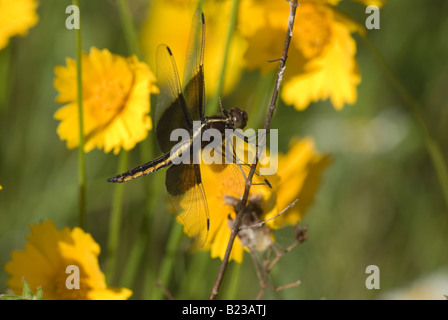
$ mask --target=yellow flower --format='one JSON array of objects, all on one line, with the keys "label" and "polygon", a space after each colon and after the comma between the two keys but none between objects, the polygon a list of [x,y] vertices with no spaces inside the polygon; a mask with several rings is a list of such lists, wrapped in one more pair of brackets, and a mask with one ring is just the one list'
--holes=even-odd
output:
[{"label": "yellow flower", "polygon": [[[46,221],[40,224],[30,226],[32,235],[28,236],[24,251],[13,251],[11,261],[6,264],[5,269],[11,276],[8,282],[8,286],[17,295],[22,293],[22,277],[28,282],[33,292],[40,286],[43,291],[44,300],[74,300],[78,299],[91,300],[128,299],[132,294],[131,290],[124,288],[113,288],[107,287],[104,275],[99,268],[98,259],[100,252],[100,247],[89,234],[79,228],[58,230],[52,221]],[[71,279],[67,280],[74,272],[66,272],[67,267],[73,265],[79,268],[79,289],[73,288],[68,290],[66,282],[73,284]]]},{"label": "yellow flower", "polygon": [[[270,229],[277,229],[283,226],[297,224],[311,205],[320,183],[320,176],[329,163],[329,157],[320,154],[315,150],[313,141],[310,137],[300,140],[292,140],[289,152],[285,155],[279,155],[279,165],[277,174],[267,177],[273,188],[258,195],[252,191],[249,200],[249,208],[244,217],[243,225],[248,226],[275,216],[295,200],[299,199],[296,205],[274,219],[267,222],[263,227],[246,229],[240,232],[234,243],[230,258],[238,262],[242,261],[244,251],[249,246],[256,250],[265,250],[274,239]],[[212,258],[218,257],[223,259],[231,231],[233,220],[236,216],[235,207],[238,203],[238,194],[233,193],[222,184],[216,178],[206,166],[201,166],[201,174],[209,208],[210,220],[210,228],[209,237],[204,249],[210,249]],[[252,219],[256,213],[258,220]]]},{"label": "yellow flower", "polygon": [[[145,55],[152,58],[156,51],[157,46],[163,43],[169,46],[174,55],[177,67],[180,74],[180,79],[183,79],[187,44],[189,38],[190,28],[194,12],[197,7],[197,1],[165,0],[167,1],[154,1],[150,7],[150,10],[141,30],[141,46]],[[206,35],[204,65],[206,95],[211,96],[216,91],[224,56],[231,11],[231,1],[204,1],[203,10],[206,22]],[[242,56],[247,44],[240,34],[234,33],[230,46],[224,86],[224,93],[231,90],[239,78],[243,65]],[[154,59],[148,59],[152,71],[156,67]]]},{"label": "yellow flower", "polygon": [[[356,50],[356,44],[350,33],[358,31],[360,27],[337,12],[334,6],[340,1],[336,0],[305,0],[300,2],[296,15],[296,20],[285,75],[285,80],[281,95],[282,99],[288,104],[292,104],[297,110],[303,110],[312,102],[330,99],[335,109],[341,109],[346,104],[352,104],[356,101],[357,95],[356,87],[361,80],[355,56]],[[276,64],[267,62],[267,60],[279,58],[282,50],[286,33],[289,10],[289,6],[280,0],[249,0],[242,2],[240,13],[239,30],[249,43],[244,59],[247,69],[258,69],[262,72],[268,72],[276,68]]]},{"label": "yellow flower", "polygon": [[36,25],[39,19],[36,10],[38,4],[36,0],[0,0],[0,50],[6,47],[11,37],[17,35],[26,35],[29,29],[35,25]]},{"label": "yellow flower", "polygon": [[[150,109],[149,94],[158,92],[155,86],[155,78],[145,63],[138,61],[136,56],[126,58],[110,53],[107,49],[101,50],[92,47],[90,54],[82,53],[83,110],[85,143],[85,153],[95,148],[102,149],[107,153],[113,150],[116,155],[121,149],[131,150],[137,143],[145,139],[148,131],[152,128],[151,119],[149,115]],[[61,121],[56,131],[61,139],[66,141],[68,148],[76,148],[79,144],[78,105],[77,96],[76,61],[66,58],[67,66],[55,66],[55,75],[54,86],[59,92],[56,102],[67,104],[55,112],[54,118]]]}]

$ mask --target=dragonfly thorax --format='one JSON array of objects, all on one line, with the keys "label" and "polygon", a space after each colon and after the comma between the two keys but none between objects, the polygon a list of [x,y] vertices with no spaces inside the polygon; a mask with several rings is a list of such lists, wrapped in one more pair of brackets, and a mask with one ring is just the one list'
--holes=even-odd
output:
[{"label": "dragonfly thorax", "polygon": [[205,117],[204,122],[205,124],[204,129],[211,129],[209,128],[220,130],[223,134],[225,129],[242,129],[246,126],[248,118],[247,112],[238,108],[233,108],[229,111],[223,109],[222,114],[213,116]]}]

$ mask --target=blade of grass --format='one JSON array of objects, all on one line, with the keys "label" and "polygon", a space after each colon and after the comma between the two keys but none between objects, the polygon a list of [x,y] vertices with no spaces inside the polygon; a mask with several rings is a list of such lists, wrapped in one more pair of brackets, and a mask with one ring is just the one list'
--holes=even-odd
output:
[{"label": "blade of grass", "polygon": [[[75,30],[76,51],[77,69],[77,89],[79,129],[78,165],[78,174],[79,196],[79,206],[78,221],[79,227],[85,230],[86,226],[86,171],[84,147],[85,140],[84,135],[83,110],[82,64],[82,46],[81,21],[79,24],[79,28]],[[72,3],[80,9],[80,0],[73,0]]]},{"label": "blade of grass", "polygon": [[[145,186],[148,195],[146,207],[146,213],[142,218],[140,231],[135,241],[130,250],[128,258],[125,262],[124,270],[120,279],[120,283],[124,285],[129,288],[135,282],[135,278],[138,274],[138,270],[146,253],[145,249],[150,241],[148,226],[152,225],[153,216],[159,197],[160,188],[158,186],[159,179],[147,179],[150,181]],[[127,0],[118,0],[118,5],[120,17],[129,54],[134,54],[141,58],[141,52],[139,48],[137,36],[131,13],[128,4]],[[150,159],[154,158],[154,145],[155,139],[153,129],[148,134],[146,141],[140,144],[142,162],[146,162]],[[152,268],[148,268],[152,273]]]},{"label": "blade of grass", "polygon": [[141,58],[141,54],[139,49],[137,37],[133,23],[131,13],[127,4],[125,0],[118,0],[118,4],[119,12],[123,29],[128,50],[129,54],[134,54]]},{"label": "blade of grass", "polygon": [[[107,266],[106,273],[110,283],[115,283],[117,277],[116,273],[117,267],[119,240],[120,239],[122,215],[123,209],[123,202],[124,184],[115,184],[114,188],[114,193],[109,224],[107,255]],[[133,52],[137,53],[138,47],[131,16],[125,0],[118,0],[118,4],[119,12],[126,42],[129,52]],[[117,172],[121,173],[128,169],[129,155],[128,151],[122,150],[119,157],[119,163]]]}]

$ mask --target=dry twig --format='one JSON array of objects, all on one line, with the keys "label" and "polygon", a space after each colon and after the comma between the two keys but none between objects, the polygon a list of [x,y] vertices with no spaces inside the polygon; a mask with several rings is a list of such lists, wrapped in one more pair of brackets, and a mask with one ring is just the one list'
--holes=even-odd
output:
[{"label": "dry twig", "polygon": [[[216,299],[221,284],[227,267],[230,255],[234,241],[239,231],[247,203],[249,195],[250,188],[255,170],[258,161],[258,157],[257,157],[251,167],[248,177],[247,177],[245,189],[240,208],[236,217],[234,225],[232,229],[226,252],[224,257],[209,299],[212,300]],[[276,78],[275,86],[269,107],[264,127],[267,133],[270,127],[273,116],[276,106],[280,87],[286,66],[287,56],[292,36],[292,32],[297,8],[298,4],[298,0],[289,0],[290,10],[288,21],[288,28],[281,58]],[[265,145],[265,137],[263,134],[260,145]]]},{"label": "dry twig", "polygon": [[159,281],[156,281],[155,286],[161,289],[168,300],[174,300],[174,298],[170,291]]},{"label": "dry twig", "polygon": [[[257,300],[261,299],[264,294],[266,289],[271,289],[277,291],[299,286],[301,283],[299,280],[289,284],[284,285],[277,287],[268,285],[268,277],[270,272],[275,266],[283,256],[291,251],[299,244],[303,243],[307,239],[306,234],[308,227],[300,227],[297,225],[294,231],[295,236],[295,240],[292,244],[285,248],[279,248],[272,244],[268,252],[267,257],[262,263],[259,263],[252,249],[250,252],[255,267],[256,273],[260,283],[260,290],[257,296]],[[273,251],[275,255],[272,259],[271,257]]]}]

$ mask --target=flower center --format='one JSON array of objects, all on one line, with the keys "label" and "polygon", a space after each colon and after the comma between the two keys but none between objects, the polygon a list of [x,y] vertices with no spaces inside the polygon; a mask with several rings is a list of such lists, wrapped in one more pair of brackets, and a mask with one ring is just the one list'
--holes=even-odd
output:
[{"label": "flower center", "polygon": [[104,124],[107,123],[121,112],[125,105],[127,96],[127,90],[122,86],[125,85],[121,82],[113,79],[105,79],[97,86],[93,89],[90,101],[90,111],[99,122]]},{"label": "flower center", "polygon": [[300,19],[298,19],[298,23],[296,29],[298,34],[295,38],[297,41],[298,48],[306,59],[311,59],[320,55],[321,55],[330,42],[332,33],[331,26],[331,20],[332,18],[330,10],[324,6],[312,3],[302,3],[300,9]]}]

